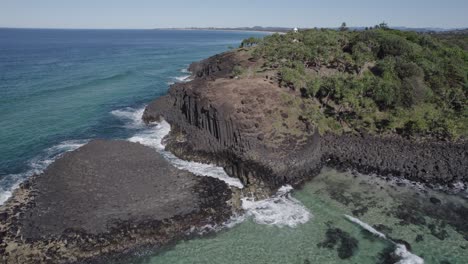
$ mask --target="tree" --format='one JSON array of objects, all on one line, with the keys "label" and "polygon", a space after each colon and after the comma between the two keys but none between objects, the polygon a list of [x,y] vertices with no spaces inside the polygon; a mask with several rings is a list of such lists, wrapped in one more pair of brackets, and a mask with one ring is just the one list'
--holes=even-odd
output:
[{"label": "tree", "polygon": [[243,40],[240,46],[241,48],[246,47],[250,47],[258,44],[262,41],[260,39],[253,37],[249,37],[251,38],[245,39]]},{"label": "tree", "polygon": [[346,22],[343,22],[340,27],[339,30],[342,31],[347,31],[348,30]]},{"label": "tree", "polygon": [[377,26],[380,28],[385,30],[389,29],[388,25],[385,21],[381,23]]}]

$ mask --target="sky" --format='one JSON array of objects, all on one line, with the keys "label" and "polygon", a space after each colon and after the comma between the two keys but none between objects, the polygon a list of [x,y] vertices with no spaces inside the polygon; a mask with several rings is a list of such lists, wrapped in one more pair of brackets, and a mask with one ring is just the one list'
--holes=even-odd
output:
[{"label": "sky", "polygon": [[385,1],[375,0],[356,0],[352,1],[326,0],[317,1],[313,0],[232,0],[228,1],[216,0],[199,0],[195,1],[181,0],[62,0],[0,0],[0,27],[43,28],[91,28],[114,29],[141,29],[179,27],[232,27],[255,26],[308,27],[338,27],[342,22],[346,22],[348,26],[371,26],[384,21],[391,26],[452,28],[468,27],[468,0],[389,0]]}]

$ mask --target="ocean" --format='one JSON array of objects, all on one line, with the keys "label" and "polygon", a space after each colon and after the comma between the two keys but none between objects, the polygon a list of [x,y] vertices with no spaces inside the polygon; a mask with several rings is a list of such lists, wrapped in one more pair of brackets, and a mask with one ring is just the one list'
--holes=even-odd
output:
[{"label": "ocean", "polygon": [[[123,139],[141,143],[154,148],[178,168],[189,170],[200,176],[216,177],[233,186],[241,187],[239,180],[228,177],[221,168],[210,165],[184,161],[165,151],[160,139],[171,129],[166,122],[148,127],[140,121],[145,105],[157,97],[165,94],[170,84],[187,80],[189,74],[186,69],[190,63],[238,46],[242,39],[265,34],[250,32],[155,30],[74,30],[0,29],[0,205],[10,196],[12,191],[21,181],[34,174],[39,173],[64,152],[74,150],[94,138]],[[442,263],[465,263],[468,258],[468,226],[465,221],[468,214],[467,193],[451,195],[432,190],[412,182],[336,170],[327,168],[298,191],[284,185],[275,196],[259,201],[243,199],[245,214],[234,217],[223,226],[206,227],[211,234],[180,242],[161,250],[140,252],[118,263],[295,263],[301,264],[320,263],[396,263]]]},{"label": "ocean", "polygon": [[145,104],[158,97],[165,94],[171,83],[182,81],[190,75],[186,70],[190,63],[227,50],[232,47],[238,47],[242,39],[266,34],[247,32],[159,30],[60,30],[38,29],[0,29],[0,203],[4,202],[11,194],[11,190],[20,182],[27,177],[42,170],[63,152],[75,149],[91,139],[100,138],[112,139],[127,138],[141,128],[137,122],[127,123],[136,116],[139,120]]}]

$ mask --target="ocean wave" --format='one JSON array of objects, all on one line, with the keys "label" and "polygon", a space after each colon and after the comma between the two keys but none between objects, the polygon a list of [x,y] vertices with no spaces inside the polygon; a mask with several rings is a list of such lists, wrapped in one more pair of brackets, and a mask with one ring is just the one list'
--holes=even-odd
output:
[{"label": "ocean wave", "polygon": [[290,193],[293,189],[291,186],[287,185],[280,188],[274,196],[266,199],[256,201],[252,198],[244,198],[241,200],[242,204],[243,213],[237,213],[233,215],[225,222],[221,224],[208,224],[202,227],[197,228],[193,228],[187,233],[193,233],[195,232],[201,235],[212,232],[217,232],[227,228],[227,229],[232,228],[250,218],[257,224],[273,226],[276,226],[281,228],[286,227],[294,228],[301,224],[307,223],[313,216],[305,206],[299,201],[291,196]]},{"label": "ocean wave", "polygon": [[242,207],[245,211],[246,217],[253,217],[253,219],[257,224],[270,225],[281,227],[291,227],[293,228],[301,224],[308,222],[312,216],[308,209],[299,201],[291,196],[290,193],[293,188],[287,185],[280,188],[276,194],[272,197],[262,200],[255,201],[253,198],[242,198]]},{"label": "ocean wave", "polygon": [[345,218],[354,223],[359,225],[362,228],[383,239],[387,240],[395,245],[395,251],[392,253],[400,260],[394,264],[423,264],[424,260],[420,257],[412,253],[407,249],[405,245],[397,243],[390,239],[386,237],[386,235],[378,231],[368,224],[354,217],[345,214]]},{"label": "ocean wave", "polygon": [[22,173],[5,175],[0,180],[0,205],[10,198],[13,192],[24,180],[33,175],[42,173],[47,167],[57,159],[67,152],[72,151],[86,144],[90,140],[68,140],[60,143],[45,150],[44,153],[33,159],[29,161],[28,166],[28,170]]},{"label": "ocean wave", "polygon": [[174,82],[187,82],[191,80],[191,75],[184,75],[182,76],[177,76],[172,78],[176,81]]},{"label": "ocean wave", "polygon": [[188,171],[198,176],[206,176],[216,178],[223,181],[230,186],[242,189],[244,187],[239,179],[228,176],[223,168],[210,164],[205,164],[196,162],[186,161],[178,158],[173,154],[165,149],[163,142],[164,137],[170,133],[170,125],[165,121],[154,124],[149,128],[136,134],[127,140],[134,142],[138,142],[143,145],[151,147],[155,149],[173,165],[179,169]]},{"label": "ocean wave", "polygon": [[125,127],[131,129],[137,129],[145,127],[145,125],[142,119],[142,116],[144,112],[145,108],[146,107],[138,108],[134,109],[136,108],[127,107],[127,108],[115,110],[111,111],[110,113],[116,117],[120,119],[125,123]]},{"label": "ocean wave", "polygon": [[[46,96],[51,97],[57,93],[63,93],[64,91],[68,91],[83,90],[92,87],[104,85],[118,81],[123,80],[134,74],[134,71],[124,71],[126,72],[117,73],[107,76],[100,78],[93,78],[89,80],[85,81],[75,81],[75,83],[71,85],[66,86],[62,86],[59,84],[50,85],[50,87],[55,87],[52,89],[40,89],[36,92],[31,93],[29,96],[39,96],[43,97]],[[85,79],[86,77],[80,78]]]},{"label": "ocean wave", "polygon": [[[281,187],[273,197],[257,201],[252,198],[242,198],[242,207],[246,213],[230,217],[232,218],[221,226],[214,226],[208,225],[198,230],[199,233],[233,227],[251,216],[256,223],[281,227],[295,227],[309,221],[312,215],[304,205],[290,195],[292,188],[290,185]],[[165,150],[165,146],[163,140],[165,136],[169,134],[170,130],[170,125],[165,121],[154,124],[149,128],[136,134],[127,140],[133,142],[137,142],[155,149],[173,165],[179,169],[189,171],[198,176],[206,176],[220,179],[230,186],[235,187],[240,189],[245,188],[239,179],[228,176],[223,168],[210,164],[187,161],[180,159],[170,152]]]}]

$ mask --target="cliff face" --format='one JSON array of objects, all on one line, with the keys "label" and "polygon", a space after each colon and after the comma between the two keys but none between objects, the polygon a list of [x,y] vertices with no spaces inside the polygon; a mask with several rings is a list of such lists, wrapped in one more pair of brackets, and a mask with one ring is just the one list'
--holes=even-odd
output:
[{"label": "cliff face", "polygon": [[[228,76],[235,65],[229,53],[190,65],[190,70],[200,70],[194,73],[195,78],[192,82],[175,84],[169,89],[169,94],[154,101],[146,108],[143,118],[146,122],[156,121],[162,117],[171,124],[172,129],[167,146],[171,151],[185,159],[217,163],[225,168],[230,175],[241,179],[245,185],[269,186],[267,189],[274,189],[286,183],[299,184],[306,175],[312,175],[321,168],[320,143],[317,136],[300,121],[286,113],[287,106],[281,103],[285,91],[263,79],[254,78],[248,79],[233,79]],[[288,132],[285,127],[282,132],[276,129],[276,125],[288,125],[298,131],[296,135]],[[221,63],[223,56],[228,56],[227,62]],[[279,118],[285,122],[277,124]]]},{"label": "cliff face", "polygon": [[194,78],[192,82],[175,84],[169,89],[169,94],[154,101],[146,108],[143,119],[149,122],[165,118],[173,128],[166,147],[177,155],[186,159],[217,163],[225,168],[230,175],[239,178],[246,184],[266,185],[272,189],[284,184],[299,184],[309,177],[316,175],[325,163],[335,166],[356,169],[366,173],[373,172],[405,177],[412,180],[445,184],[460,181],[468,181],[468,148],[466,143],[417,143],[398,138],[382,138],[377,136],[337,135],[328,134],[321,136],[316,132],[313,125],[303,121],[300,114],[290,111],[293,101],[288,99],[288,91],[279,87],[268,77],[231,78],[230,74],[235,66],[246,62],[231,53],[225,53],[190,65]]}]

